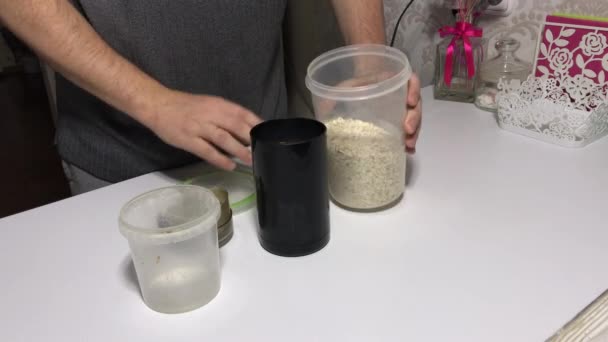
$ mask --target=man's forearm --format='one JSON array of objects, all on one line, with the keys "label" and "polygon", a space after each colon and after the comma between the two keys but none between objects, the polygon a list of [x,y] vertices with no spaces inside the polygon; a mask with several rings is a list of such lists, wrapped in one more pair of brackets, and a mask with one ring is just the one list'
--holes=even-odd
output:
[{"label": "man's forearm", "polygon": [[356,44],[367,43],[386,44],[385,36],[383,4],[383,0],[331,0],[339,23],[339,25],[347,44]]},{"label": "man's forearm", "polygon": [[0,0],[0,20],[57,70],[75,83],[111,105],[129,114],[145,125],[151,126],[155,119],[153,113],[151,100],[158,100],[158,95],[167,90],[162,85],[144,73],[109,47],[76,9],[66,0]]}]

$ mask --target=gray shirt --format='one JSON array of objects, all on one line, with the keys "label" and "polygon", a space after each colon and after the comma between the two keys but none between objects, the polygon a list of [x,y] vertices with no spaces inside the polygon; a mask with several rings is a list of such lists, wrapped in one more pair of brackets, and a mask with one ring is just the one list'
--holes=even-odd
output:
[{"label": "gray shirt", "polygon": [[[266,119],[286,116],[287,100],[285,87],[281,30],[286,4],[286,0],[88,0],[75,0],[75,5],[110,46],[145,72],[170,88],[187,92],[220,96],[246,107]],[[157,170],[176,167],[197,161],[194,156],[165,144],[153,133],[125,114],[111,107],[59,76],[57,80],[58,119],[57,130],[58,151],[63,159],[101,179],[112,182],[120,181]]]}]

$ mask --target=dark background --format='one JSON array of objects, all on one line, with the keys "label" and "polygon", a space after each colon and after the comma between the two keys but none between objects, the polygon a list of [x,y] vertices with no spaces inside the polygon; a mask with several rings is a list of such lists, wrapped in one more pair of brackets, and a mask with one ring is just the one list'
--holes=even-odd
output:
[{"label": "dark background", "polygon": [[69,197],[69,188],[62,170],[61,162],[54,146],[54,126],[47,94],[38,60],[35,55],[6,30],[0,28],[2,36],[16,60],[16,66],[0,70],[0,161],[0,187],[2,195],[0,202],[0,218],[24,211],[62,199]]}]

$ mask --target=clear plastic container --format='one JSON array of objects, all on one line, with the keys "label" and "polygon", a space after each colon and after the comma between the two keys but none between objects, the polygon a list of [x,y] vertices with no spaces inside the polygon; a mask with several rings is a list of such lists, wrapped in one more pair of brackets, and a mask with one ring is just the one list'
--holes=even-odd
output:
[{"label": "clear plastic container", "polygon": [[122,208],[119,218],[119,229],[128,240],[144,302],[153,310],[164,313],[179,313],[189,311],[205,305],[216,296],[220,288],[220,270],[218,240],[216,225],[220,214],[220,204],[212,192],[201,187],[185,185],[163,188],[140,195],[129,202]]},{"label": "clear plastic container", "polygon": [[316,117],[327,126],[327,134],[329,175],[329,190],[334,201],[347,208],[358,210],[373,210],[389,206],[401,198],[405,190],[406,158],[403,131],[403,121],[406,110],[406,98],[408,83],[412,73],[409,62],[405,54],[398,50],[384,45],[353,45],[330,51],[316,58],[309,66],[306,79],[306,85],[311,92]]}]

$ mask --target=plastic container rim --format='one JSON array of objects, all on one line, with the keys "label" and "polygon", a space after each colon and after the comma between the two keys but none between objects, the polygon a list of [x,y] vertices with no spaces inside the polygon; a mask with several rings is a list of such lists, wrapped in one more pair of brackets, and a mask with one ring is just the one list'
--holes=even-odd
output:
[{"label": "plastic container rim", "polygon": [[[339,101],[348,100],[363,100],[382,96],[394,91],[401,87],[408,82],[412,74],[411,66],[407,57],[403,52],[395,48],[389,46],[377,44],[356,44],[331,50],[319,56],[312,61],[308,67],[305,82],[308,89],[315,95],[321,97]],[[366,55],[381,56],[394,60],[403,64],[402,70],[391,77],[385,80],[373,84],[357,87],[348,88],[332,86],[327,85],[313,79],[311,76],[318,69],[338,60],[355,56],[364,56]],[[369,93],[375,89],[379,91]]]},{"label": "plastic container rim", "polygon": [[[252,138],[256,143],[267,144],[274,144],[278,146],[290,146],[304,144],[311,142],[324,137],[326,135],[327,129],[324,123],[316,119],[300,117],[295,117],[293,118],[284,118],[267,120],[253,127],[250,134]],[[285,144],[281,142],[284,139],[270,138],[266,135],[260,132],[261,131],[267,129],[270,125],[290,124],[294,124],[298,123],[300,127],[303,125],[309,125],[311,128],[316,130],[314,134],[311,134],[295,143]]]},{"label": "plastic container rim", "polygon": [[[173,185],[152,190],[139,195],[133,198],[123,205],[119,214],[119,229],[123,236],[129,240],[145,242],[151,244],[163,244],[174,243],[184,241],[194,237],[216,227],[220,214],[220,203],[212,192],[205,188],[194,185]],[[176,190],[182,188],[186,188],[205,193],[210,199],[207,204],[211,207],[207,212],[194,219],[182,224],[165,228],[144,228],[133,225],[125,221],[123,217],[127,209],[137,202],[156,193],[168,190]]]}]

